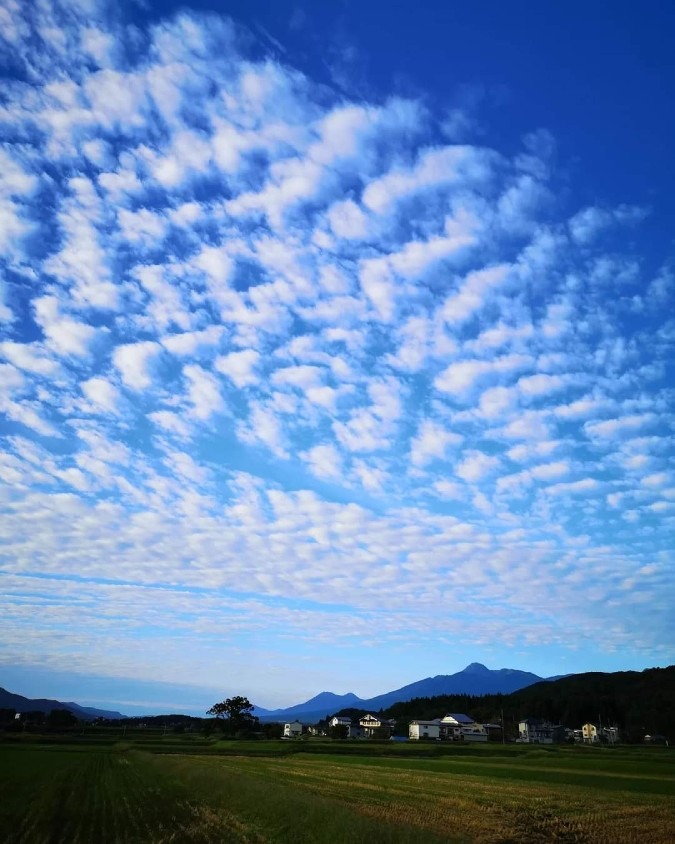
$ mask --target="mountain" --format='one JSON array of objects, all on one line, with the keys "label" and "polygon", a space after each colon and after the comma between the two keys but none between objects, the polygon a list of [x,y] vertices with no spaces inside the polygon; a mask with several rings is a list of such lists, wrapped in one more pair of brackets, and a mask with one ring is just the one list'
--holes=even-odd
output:
[{"label": "mountain", "polygon": [[386,710],[386,716],[395,719],[404,734],[410,719],[433,719],[449,712],[466,712],[480,722],[505,723],[507,739],[516,739],[519,720],[526,717],[540,718],[575,729],[588,721],[618,726],[623,739],[632,742],[642,742],[645,734],[660,734],[675,742],[675,666],[623,672],[574,674],[529,685],[507,695],[500,694],[479,696],[447,695],[424,697],[397,703]]},{"label": "mountain", "polygon": [[128,717],[116,711],[112,711],[89,707],[85,707],[73,702],[66,702],[63,707],[67,708],[83,720],[100,718],[116,720]]},{"label": "mountain", "polygon": [[0,709],[13,709],[17,712],[43,711],[47,713],[54,709],[66,709],[70,711],[80,720],[93,720],[99,717],[118,720],[127,717],[118,712],[85,707],[72,702],[66,703],[51,699],[31,699],[8,691],[0,687]]},{"label": "mountain", "polygon": [[478,696],[490,694],[508,694],[547,679],[532,673],[508,668],[492,670],[480,663],[471,663],[461,671],[450,675],[439,675],[414,682],[398,689],[367,699],[361,699],[352,693],[341,695],[324,692],[305,702],[288,708],[258,713],[261,721],[273,721],[294,719],[315,721],[348,707],[378,711],[396,703],[418,698],[458,694]]},{"label": "mountain", "polygon": [[295,719],[318,720],[326,715],[351,706],[360,706],[363,702],[353,692],[340,695],[329,692],[323,692],[305,702],[284,709],[270,710],[255,709],[254,714],[258,715],[261,720],[268,721]]},{"label": "mountain", "polygon": [[472,663],[463,670],[454,674],[431,677],[412,683],[401,688],[364,701],[365,708],[374,709],[386,708],[397,702],[410,700],[414,698],[456,694],[465,694],[476,696],[501,693],[508,694],[546,679],[532,673],[513,669],[501,669],[491,670],[479,663]]}]

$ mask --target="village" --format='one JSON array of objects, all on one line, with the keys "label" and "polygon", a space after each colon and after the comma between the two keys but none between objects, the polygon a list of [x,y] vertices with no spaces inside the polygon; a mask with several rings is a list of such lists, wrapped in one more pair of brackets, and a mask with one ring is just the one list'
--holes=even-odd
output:
[{"label": "village", "polygon": [[[325,725],[307,725],[298,720],[283,723],[283,739],[299,739],[312,736],[329,736],[336,739],[388,739],[398,741],[438,741],[471,742],[506,741],[500,723],[479,723],[467,714],[453,712],[431,720],[412,719],[408,725],[408,735],[396,735],[396,720],[368,713],[358,718],[336,715],[329,718]],[[526,718],[519,722],[516,743],[533,744],[564,744],[613,745],[622,741],[618,727],[589,722],[576,729],[554,724],[539,718]],[[644,743],[666,743],[663,735],[644,735]]]}]

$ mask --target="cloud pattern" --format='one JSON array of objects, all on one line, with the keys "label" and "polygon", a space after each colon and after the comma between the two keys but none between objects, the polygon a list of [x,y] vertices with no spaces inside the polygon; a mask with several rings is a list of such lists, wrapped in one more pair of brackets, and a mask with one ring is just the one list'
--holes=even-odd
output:
[{"label": "cloud pattern", "polygon": [[[673,272],[667,258],[643,254],[637,244],[649,209],[574,206],[556,171],[553,139],[540,129],[510,155],[486,145],[448,144],[442,126],[421,101],[393,97],[381,102],[350,101],[262,51],[235,23],[190,12],[140,28],[85,3],[4,4],[0,29],[11,72],[0,109],[0,363],[2,427],[2,661],[170,680],[185,670],[206,683],[208,674],[188,664],[229,664],[218,644],[249,642],[250,664],[263,671],[265,649],[317,641],[347,650],[374,633],[385,649],[452,642],[474,651],[497,641],[505,647],[624,651],[651,662],[672,654],[675,511],[673,456]],[[155,639],[167,657],[162,663],[124,655]]]}]

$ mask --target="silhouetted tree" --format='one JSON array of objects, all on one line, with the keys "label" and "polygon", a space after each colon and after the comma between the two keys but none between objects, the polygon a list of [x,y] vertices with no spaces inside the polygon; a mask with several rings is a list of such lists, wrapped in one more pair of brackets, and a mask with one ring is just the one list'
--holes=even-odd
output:
[{"label": "silhouetted tree", "polygon": [[222,721],[226,731],[231,734],[249,731],[258,725],[258,720],[252,713],[254,707],[246,697],[242,696],[236,696],[215,704],[207,711],[207,715],[210,715]]},{"label": "silhouetted tree", "polygon": [[69,709],[54,709],[50,711],[47,724],[51,727],[60,728],[67,727],[71,727],[77,724],[77,718]]}]

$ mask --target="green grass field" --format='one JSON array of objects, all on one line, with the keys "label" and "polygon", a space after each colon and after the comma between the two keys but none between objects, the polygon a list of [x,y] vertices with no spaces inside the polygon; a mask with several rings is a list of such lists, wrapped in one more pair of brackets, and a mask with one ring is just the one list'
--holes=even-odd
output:
[{"label": "green grass field", "polygon": [[668,844],[675,842],[675,753],[665,748],[589,748],[461,747],[325,742],[230,742],[154,734],[119,742],[119,736],[70,738],[26,736],[0,742],[0,841],[10,844],[71,844],[131,842],[253,842],[348,844],[352,842],[476,842],[506,844],[561,842]]}]

